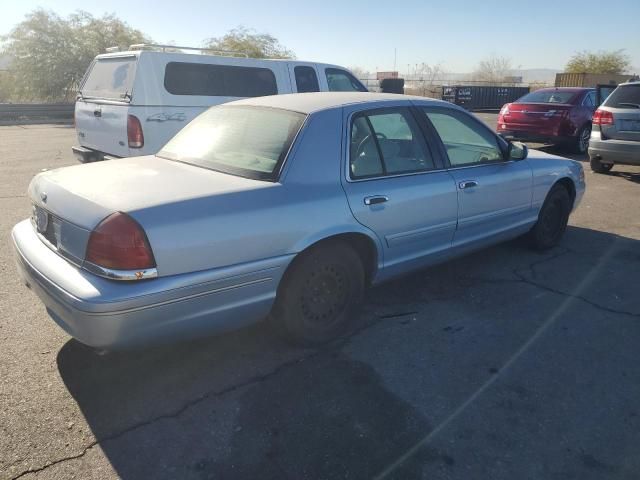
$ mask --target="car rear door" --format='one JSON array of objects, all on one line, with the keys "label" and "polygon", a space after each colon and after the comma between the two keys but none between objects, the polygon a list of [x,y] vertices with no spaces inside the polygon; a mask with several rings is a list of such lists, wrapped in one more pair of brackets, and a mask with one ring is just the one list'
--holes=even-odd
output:
[{"label": "car rear door", "polygon": [[129,150],[127,136],[127,118],[129,111],[129,103],[133,94],[132,89],[137,63],[137,56],[132,54],[105,57],[96,59],[90,67],[80,89],[79,95],[75,107],[75,122],[79,145],[117,156],[129,156]]},{"label": "car rear door", "polygon": [[613,117],[613,123],[609,124],[601,124],[600,126],[603,139],[609,139],[631,141],[640,141],[640,83],[621,84],[608,96],[603,105],[604,108],[612,113]]},{"label": "car rear door", "polygon": [[374,231],[380,239],[384,249],[384,275],[391,275],[424,265],[449,252],[456,224],[457,207],[456,188],[452,177],[444,168],[439,152],[430,148],[413,110],[405,106],[392,106],[371,110],[356,106],[347,106],[345,110],[345,123],[348,127],[345,154],[345,172],[343,183],[350,207],[357,221]]},{"label": "car rear door", "polygon": [[423,107],[421,109],[438,135],[448,160],[449,172],[455,180],[458,198],[458,223],[453,243],[454,248],[474,248],[494,242],[500,235],[507,236],[519,229],[525,229],[536,219],[532,207],[533,173],[528,161],[511,161],[505,158],[506,154],[502,141],[485,125],[469,113],[457,109],[442,107]]}]

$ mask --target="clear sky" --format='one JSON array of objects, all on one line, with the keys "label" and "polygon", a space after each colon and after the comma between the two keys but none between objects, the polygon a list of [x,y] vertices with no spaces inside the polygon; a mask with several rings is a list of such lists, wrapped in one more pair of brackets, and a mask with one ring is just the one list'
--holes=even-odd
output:
[{"label": "clear sky", "polygon": [[242,25],[274,35],[300,59],[340,64],[349,67],[384,70],[393,69],[395,47],[397,51],[397,68],[402,72],[415,63],[441,63],[448,72],[471,72],[480,59],[492,54],[510,57],[515,68],[563,68],[570,56],[578,50],[611,50],[626,49],[636,73],[640,73],[640,0],[617,0],[613,2],[585,0],[539,0],[535,1],[405,0],[324,0],[320,2],[288,2],[276,0],[228,0],[224,1],[168,0],[137,1],[131,0],[0,0],[0,34],[6,33],[30,11],[38,7],[50,9],[63,16],[80,8],[96,15],[112,13],[146,33],[159,43],[171,41],[178,45],[199,46],[205,38],[221,35],[235,26]]}]

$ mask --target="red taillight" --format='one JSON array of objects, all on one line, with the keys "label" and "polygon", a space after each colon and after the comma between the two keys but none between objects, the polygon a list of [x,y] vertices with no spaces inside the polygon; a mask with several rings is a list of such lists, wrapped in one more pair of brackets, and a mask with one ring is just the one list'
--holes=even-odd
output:
[{"label": "red taillight", "polygon": [[611,125],[614,123],[613,114],[609,111],[597,109],[594,113],[592,120],[592,124],[597,125]]},{"label": "red taillight", "polygon": [[140,120],[136,116],[132,115],[128,115],[127,122],[127,128],[128,144],[129,148],[142,148],[144,145],[144,137]]},{"label": "red taillight", "polygon": [[507,115],[510,113],[509,106],[510,108],[510,104],[505,104],[501,109],[499,113],[499,115]]},{"label": "red taillight", "polygon": [[86,254],[86,261],[105,268],[117,270],[142,270],[155,267],[155,260],[144,230],[136,221],[126,214],[117,212],[104,219],[90,234]]}]

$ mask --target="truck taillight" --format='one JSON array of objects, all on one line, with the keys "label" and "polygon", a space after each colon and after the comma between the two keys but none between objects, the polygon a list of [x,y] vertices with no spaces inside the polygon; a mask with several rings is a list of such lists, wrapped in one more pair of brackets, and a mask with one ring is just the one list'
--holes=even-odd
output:
[{"label": "truck taillight", "polygon": [[592,120],[592,124],[597,125],[611,125],[614,123],[613,114],[609,111],[597,109],[594,113]]},{"label": "truck taillight", "polygon": [[90,234],[85,257],[86,261],[98,266],[113,270],[145,270],[156,266],[154,257],[145,232],[137,222],[127,214],[121,212],[117,212],[103,219]]},{"label": "truck taillight", "polygon": [[144,137],[142,127],[139,119],[135,116],[130,114],[127,118],[127,128],[128,144],[129,148],[142,148],[144,145]]}]

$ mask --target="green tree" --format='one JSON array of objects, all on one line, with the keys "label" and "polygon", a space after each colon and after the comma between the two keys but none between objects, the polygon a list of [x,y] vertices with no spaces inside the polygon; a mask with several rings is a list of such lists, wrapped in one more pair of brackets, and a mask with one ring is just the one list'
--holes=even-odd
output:
[{"label": "green tree", "polygon": [[585,73],[608,74],[620,74],[629,70],[630,66],[630,61],[628,56],[622,50],[611,51],[591,52],[585,51],[579,52],[573,55],[565,67],[565,71],[571,73]]},{"label": "green tree", "polygon": [[274,37],[267,33],[260,33],[242,26],[230,30],[225,36],[212,38],[205,40],[205,47],[209,49],[241,53],[245,53],[252,58],[295,58],[294,52],[285,47]]},{"label": "green tree", "polygon": [[72,98],[78,85],[90,63],[97,54],[104,53],[107,47],[116,46],[124,48],[131,44],[151,41],[141,31],[132,28],[112,14],[96,18],[86,12],[79,11],[63,19],[53,12],[42,9],[37,9],[30,13],[7,35],[1,37],[0,56],[6,55],[11,59],[8,68],[10,77],[20,80],[13,83],[11,97],[15,100],[28,100],[54,101]]}]

